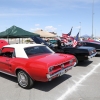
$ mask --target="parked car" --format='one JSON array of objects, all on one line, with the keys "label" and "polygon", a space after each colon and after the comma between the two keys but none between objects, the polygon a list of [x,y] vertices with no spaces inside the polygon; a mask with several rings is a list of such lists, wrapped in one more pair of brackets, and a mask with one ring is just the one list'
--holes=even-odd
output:
[{"label": "parked car", "polygon": [[[56,47],[58,46],[53,46],[51,45],[53,44],[49,45],[44,41],[43,42],[42,38],[34,36],[35,37],[31,37],[33,40],[34,41],[39,44],[41,43],[47,45],[48,46],[54,51],[58,53],[72,54],[73,55],[77,58],[77,64],[78,62],[78,61],[82,61],[87,60],[93,57],[97,54],[96,49],[93,47],[81,46],[77,45],[76,47],[68,46],[64,46]],[[60,42],[59,40],[58,44]]]},{"label": "parked car", "polygon": [[0,48],[2,48],[2,46],[10,44],[8,42],[2,39],[0,39]]},{"label": "parked car", "polygon": [[96,48],[97,54],[100,54],[100,42],[98,41],[79,41],[78,44],[85,46],[92,47]]},{"label": "parked car", "polygon": [[36,81],[43,81],[41,82],[51,81],[51,80],[64,74],[69,70],[76,65],[76,60],[75,56],[67,54],[64,54],[56,53],[53,51],[47,46],[40,44],[14,44],[10,45],[6,45],[1,48],[0,53],[0,72],[16,77],[17,77],[18,83],[22,88],[31,88],[33,85],[35,80]]}]

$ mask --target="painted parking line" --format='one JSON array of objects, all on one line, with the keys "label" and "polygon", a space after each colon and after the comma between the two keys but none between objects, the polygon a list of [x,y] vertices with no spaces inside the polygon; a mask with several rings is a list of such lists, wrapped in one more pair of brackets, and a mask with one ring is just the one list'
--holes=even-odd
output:
[{"label": "painted parking line", "polygon": [[79,85],[80,87],[80,84],[88,78],[88,76],[92,75],[96,69],[100,66],[100,62],[99,64],[93,66],[93,69],[85,75],[77,82],[74,84],[76,85],[74,85],[70,88],[62,95],[56,100],[64,100],[68,95],[69,94],[73,92],[74,90],[75,92],[75,90]]}]

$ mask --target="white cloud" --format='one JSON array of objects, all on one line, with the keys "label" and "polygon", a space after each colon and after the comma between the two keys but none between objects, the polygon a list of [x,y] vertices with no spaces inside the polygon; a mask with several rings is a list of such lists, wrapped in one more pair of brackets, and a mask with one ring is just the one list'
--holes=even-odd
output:
[{"label": "white cloud", "polygon": [[44,29],[42,28],[37,27],[39,28],[32,28],[30,29],[31,31],[42,30],[40,29],[45,30],[50,32],[54,32],[58,29],[52,26],[46,26]]},{"label": "white cloud", "polygon": [[[54,12],[60,9],[68,9],[79,8],[77,9],[82,8],[86,8],[90,7],[88,5],[92,3],[93,3],[93,0],[52,0],[46,1],[48,0],[41,0],[43,1],[39,0],[17,0],[12,1],[14,0],[9,0],[9,2],[10,3],[6,5],[1,4],[0,9],[1,9],[0,12],[0,17],[9,17],[24,16],[50,16],[51,14],[54,15],[59,14]],[[18,3],[21,2],[22,5],[23,3],[23,6],[20,5],[16,6],[18,5],[14,6],[12,5],[13,6],[9,5],[10,4],[11,4],[15,1]],[[94,4],[95,3],[100,2],[100,0],[94,0]],[[3,1],[5,0],[0,0]],[[27,6],[24,6],[25,5]]]},{"label": "white cloud", "polygon": [[[14,1],[22,1],[22,2],[38,2],[38,3],[44,3],[44,4],[48,2],[56,2],[57,3],[58,2],[59,3],[59,2],[66,2],[67,3],[67,2],[88,2],[90,3],[93,2],[93,0],[50,0],[50,1],[47,1],[47,0],[42,0],[42,2],[41,2],[41,0],[14,0]],[[99,2],[100,0],[95,0],[95,2]],[[9,0],[9,1],[13,1],[13,0]],[[4,0],[3,0],[4,1]],[[6,1],[6,0],[5,1]]]},{"label": "white cloud", "polygon": [[0,17],[12,17],[25,16],[49,16],[49,14],[41,13],[37,13],[31,14],[33,13],[26,13],[28,12],[24,13],[19,13],[21,12],[17,13],[2,13],[1,12]]},{"label": "white cloud", "polygon": [[[38,15],[44,16],[48,16],[46,15],[50,16],[48,15],[53,14],[55,13],[50,13],[50,11],[57,10],[57,9],[61,9],[65,8],[63,9],[67,8],[65,9],[76,8],[86,8],[90,6],[84,6],[83,3],[86,4],[88,4],[93,3],[93,0],[52,0],[46,1],[48,0],[41,0],[43,1],[39,0],[14,0],[15,1],[18,3],[18,2],[22,2],[20,3],[23,4],[23,5],[22,7],[18,5],[14,6],[8,5],[11,4],[12,4],[13,0],[10,0],[9,0],[9,4],[7,5],[5,5],[1,4],[0,9],[1,9],[0,12],[0,16],[40,16]],[[94,0],[94,4],[95,3],[100,2],[100,0]],[[27,5],[27,7],[24,6],[25,5]],[[5,0],[0,0],[3,1]],[[49,14],[48,12],[49,11]]]},{"label": "white cloud", "polygon": [[[71,2],[80,2],[89,3],[93,3],[93,0],[71,0]],[[100,2],[100,0],[94,0],[95,4],[97,2]]]},{"label": "white cloud", "polygon": [[29,30],[34,31],[39,30],[43,28],[32,28]]},{"label": "white cloud", "polygon": [[57,30],[58,29],[52,26],[47,26],[46,25],[45,30],[49,31],[53,31],[53,32]]},{"label": "white cloud", "polygon": [[40,24],[35,24],[35,26],[40,26]]},{"label": "white cloud", "polygon": [[74,28],[80,29],[81,27],[82,26],[78,26]]},{"label": "white cloud", "polygon": [[[89,3],[93,3],[93,0],[41,0],[43,1],[39,0],[16,0],[12,1],[14,0],[9,0],[9,4],[16,1],[18,3],[19,1],[22,5],[23,3],[23,7],[21,7],[21,9],[24,8],[24,3],[26,5],[27,2],[27,5],[32,5],[25,10],[29,9],[33,4],[34,10],[36,6],[37,7],[39,7],[37,9],[41,8],[40,9],[47,7],[45,8],[49,9],[54,9],[52,7],[58,8],[62,9],[60,8],[66,7],[70,7],[74,5],[78,6],[82,6],[78,3],[84,4],[82,3],[88,4]],[[94,0],[94,3],[99,3],[100,1],[100,0]],[[10,5],[6,5],[10,7],[8,9],[12,7]],[[16,5],[15,8],[17,7]]]}]

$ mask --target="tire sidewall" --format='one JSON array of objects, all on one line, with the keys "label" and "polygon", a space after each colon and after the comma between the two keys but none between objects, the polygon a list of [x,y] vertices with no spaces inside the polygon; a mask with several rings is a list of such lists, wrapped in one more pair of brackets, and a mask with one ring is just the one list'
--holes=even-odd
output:
[{"label": "tire sidewall", "polygon": [[[32,88],[33,84],[33,81],[28,74],[24,71],[20,70],[19,72],[18,70],[17,77],[17,81],[19,86],[25,89],[29,89]],[[20,85],[19,81],[18,80],[18,74],[21,73],[22,73],[26,75],[27,76],[27,80],[28,82],[27,86],[23,87],[25,86]]]}]

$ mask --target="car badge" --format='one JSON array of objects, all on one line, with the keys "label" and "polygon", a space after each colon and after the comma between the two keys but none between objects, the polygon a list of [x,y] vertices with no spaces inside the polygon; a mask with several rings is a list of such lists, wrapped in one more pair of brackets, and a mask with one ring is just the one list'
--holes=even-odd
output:
[{"label": "car badge", "polygon": [[64,68],[64,64],[62,64],[61,67]]}]

